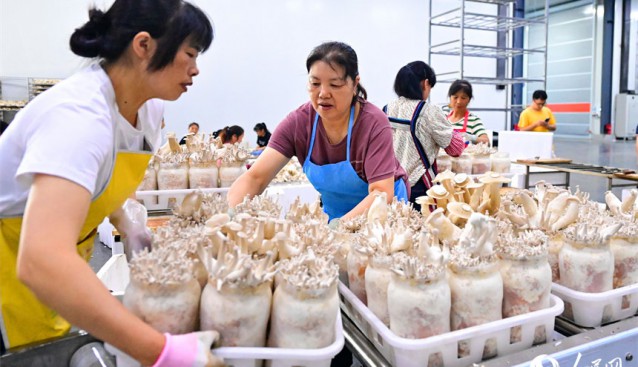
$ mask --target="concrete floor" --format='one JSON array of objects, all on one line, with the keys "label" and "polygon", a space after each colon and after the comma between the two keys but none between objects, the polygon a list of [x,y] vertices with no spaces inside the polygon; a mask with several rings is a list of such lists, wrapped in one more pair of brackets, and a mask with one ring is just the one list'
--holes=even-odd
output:
[{"label": "concrete floor", "polygon": [[[616,140],[611,136],[598,136],[591,139],[580,139],[554,138],[554,148],[556,157],[572,159],[574,163],[594,164],[603,166],[632,169],[638,171],[638,159],[635,148],[635,140]],[[604,202],[604,194],[607,189],[607,179],[593,176],[578,174],[571,174],[571,186],[575,188],[577,184],[582,191],[590,193],[590,198],[595,201]],[[614,188],[613,192],[619,197],[623,188]],[[625,181],[617,181],[621,183],[629,182]]]}]

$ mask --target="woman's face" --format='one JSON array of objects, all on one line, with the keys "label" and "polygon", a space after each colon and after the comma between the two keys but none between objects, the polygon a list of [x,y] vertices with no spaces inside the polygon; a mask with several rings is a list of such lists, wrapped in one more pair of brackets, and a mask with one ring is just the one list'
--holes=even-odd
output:
[{"label": "woman's face", "polygon": [[265,129],[260,129],[262,130],[257,130],[256,133],[258,137],[264,137],[265,135]]},{"label": "woman's face", "polygon": [[238,137],[237,135],[233,135],[231,138],[231,139],[230,143],[234,144],[235,143],[241,143],[243,140],[244,134],[243,134]]},{"label": "woman's face", "polygon": [[149,78],[149,83],[155,91],[156,98],[167,100],[175,100],[179,98],[182,93],[186,92],[188,87],[192,85],[194,77],[199,74],[199,70],[196,61],[200,51],[188,43],[188,38],[179,48],[172,63],[168,65],[164,68],[155,72],[151,72]]},{"label": "woman's face", "polygon": [[466,93],[462,91],[459,91],[451,96],[450,97],[450,103],[452,108],[460,110],[465,110],[470,102],[470,98]]},{"label": "woman's face", "polygon": [[317,61],[311,67],[309,72],[308,93],[313,107],[324,121],[331,121],[338,122],[341,120],[347,120],[352,102],[353,98],[356,94],[356,87],[359,81],[358,75],[355,81],[345,75],[345,71],[341,66],[337,65],[332,66],[323,61]]}]

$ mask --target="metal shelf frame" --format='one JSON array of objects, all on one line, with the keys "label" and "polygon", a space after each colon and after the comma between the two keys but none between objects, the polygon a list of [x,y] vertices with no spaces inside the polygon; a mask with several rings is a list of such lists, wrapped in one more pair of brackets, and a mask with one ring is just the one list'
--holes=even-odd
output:
[{"label": "metal shelf frame", "polygon": [[509,31],[534,24],[543,24],[543,21],[505,16],[506,17],[469,12],[462,14],[462,8],[456,8],[449,11],[442,13],[431,18],[431,25],[438,26],[456,28],[460,27],[462,22],[465,29],[488,31]]},{"label": "metal shelf frame", "polygon": [[[520,17],[515,11],[516,0],[456,0],[459,6],[446,2],[445,10],[437,13],[433,13],[433,0],[429,2],[428,62],[438,73],[440,83],[450,83],[457,79],[464,79],[474,84],[493,85],[505,90],[505,108],[473,108],[473,110],[496,111],[505,112],[504,130],[510,130],[511,112],[520,108],[511,106],[512,85],[535,82],[546,86],[549,0],[544,0],[544,16],[532,18]],[[545,44],[535,48],[514,47],[514,32],[526,32],[530,26],[542,26],[545,31]],[[513,68],[515,57],[517,61],[532,56],[541,57],[544,65],[542,75],[526,76],[514,75]],[[496,60],[496,71],[491,75],[471,75],[467,70],[468,61],[475,58],[488,58]],[[433,29],[456,30],[459,35],[452,40],[433,44]],[[496,46],[492,44],[476,44],[477,40],[469,44],[467,35],[471,35],[481,43],[481,39],[494,38],[483,36],[487,32],[496,33]],[[491,4],[495,6],[467,6],[471,3]],[[458,67],[453,67],[454,63],[449,57],[457,57]]]}]

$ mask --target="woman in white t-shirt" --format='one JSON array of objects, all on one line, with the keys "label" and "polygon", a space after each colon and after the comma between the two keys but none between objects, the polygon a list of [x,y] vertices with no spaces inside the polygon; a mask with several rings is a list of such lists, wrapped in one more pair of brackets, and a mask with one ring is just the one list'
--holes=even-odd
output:
[{"label": "woman in white t-shirt", "polygon": [[196,62],[198,55],[210,47],[214,31],[207,17],[199,8],[180,0],[116,0],[107,12],[90,9],[88,22],[74,32],[70,40],[71,51],[80,56],[94,58],[99,61],[56,85],[33,100],[18,114],[0,140],[0,291],[2,338],[5,347],[15,347],[68,333],[71,323],[127,353],[145,365],[166,366],[210,366],[215,358],[209,353],[215,332],[178,335],[163,335],[125,309],[119,301],[111,296],[86,262],[91,254],[96,228],[105,216],[110,216],[128,248],[140,249],[150,244],[150,235],[144,224],[136,225],[123,213],[122,205],[140,183],[152,152],[159,147],[163,110],[162,100],[177,100],[199,72]]}]

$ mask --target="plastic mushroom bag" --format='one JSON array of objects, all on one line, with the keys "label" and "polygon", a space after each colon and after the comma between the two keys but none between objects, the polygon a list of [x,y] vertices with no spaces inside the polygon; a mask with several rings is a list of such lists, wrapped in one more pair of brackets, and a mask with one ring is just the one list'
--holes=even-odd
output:
[{"label": "plastic mushroom bag", "polygon": [[365,279],[366,270],[370,262],[370,258],[375,251],[365,244],[360,237],[355,240],[359,242],[352,243],[346,258],[347,271],[348,275],[348,285],[353,294],[363,303],[367,305],[367,299]]},{"label": "plastic mushroom bag", "polygon": [[[503,283],[498,267],[498,262],[493,250],[495,242],[496,228],[495,220],[474,212],[468,221],[457,245],[452,247],[449,265],[449,282],[452,296],[451,317],[451,330],[458,330],[502,319]],[[483,358],[490,358],[497,354],[495,339],[488,339],[484,347]],[[459,355],[463,357],[469,355],[469,344],[465,342],[459,342]]]},{"label": "plastic mushroom bag", "polygon": [[268,346],[272,347],[313,349],[326,347],[335,341],[335,325],[339,307],[337,287],[338,267],[329,259],[315,256],[311,250],[303,254],[279,263],[278,268],[280,279],[279,284],[274,291]]},{"label": "plastic mushroom bag", "polygon": [[217,149],[215,153],[217,158],[221,164],[219,170],[220,187],[230,187],[237,178],[247,170],[246,165],[246,161],[250,155],[249,151],[238,144],[240,143],[236,143],[234,144],[226,144],[221,149]]},{"label": "plastic mushroom bag", "polygon": [[189,183],[189,188],[193,189],[210,188],[218,188],[219,170],[214,155],[209,146],[207,146],[190,154],[189,161],[188,179]]},{"label": "plastic mushroom bag", "polygon": [[614,277],[613,284],[614,288],[618,288],[638,283],[638,220],[634,219],[626,219],[619,222],[623,224],[618,232],[611,237],[610,244],[612,252],[614,256]]},{"label": "plastic mushroom bag", "polygon": [[[220,332],[222,346],[237,347],[264,347],[266,343],[266,332],[271,309],[272,293],[271,286],[274,273],[273,257],[272,253],[267,253],[263,258],[257,258],[245,253],[241,253],[239,247],[226,242],[220,249],[215,259],[209,249],[200,247],[201,257],[205,259],[206,266],[210,274],[208,282],[202,293],[200,313],[201,325],[201,330],[216,330]],[[233,251],[227,248],[234,247]]]},{"label": "plastic mushroom bag", "polygon": [[125,292],[123,303],[131,312],[159,331],[174,334],[182,334],[197,331],[201,289],[193,275],[193,261],[183,255],[179,249],[168,245],[157,248],[150,252],[146,249],[136,254],[130,263],[130,282]]},{"label": "plastic mushroom bag", "polygon": [[154,155],[149,161],[147,168],[145,172],[144,177],[140,185],[137,190],[140,191],[158,190],[157,181],[157,163]]},{"label": "plastic mushroom bag", "polygon": [[367,298],[367,306],[384,324],[389,325],[388,304],[387,290],[389,285],[392,273],[390,267],[392,263],[390,255],[397,252],[407,250],[411,248],[413,243],[413,235],[410,229],[406,227],[402,221],[398,221],[395,225],[391,226],[389,224],[381,225],[378,220],[373,223],[368,223],[366,228],[365,239],[369,247],[369,252],[374,254],[370,257],[370,262],[365,271],[365,286]]},{"label": "plastic mushroom bag", "polygon": [[621,227],[621,223],[612,223],[608,220],[601,218],[601,220],[588,223],[580,223],[564,231],[565,242],[559,254],[560,280],[561,284],[571,289],[582,292],[595,293],[607,291],[613,289],[614,257],[609,245],[610,239]]},{"label": "plastic mushroom bag", "polygon": [[392,256],[393,263],[392,267],[393,275],[388,287],[388,307],[390,322],[390,328],[398,337],[413,339],[425,338],[445,333],[450,331],[450,324],[451,294],[446,275],[445,268],[447,257],[440,249],[436,243],[434,248],[428,251],[428,256],[424,257],[409,256],[405,253],[397,253]]},{"label": "plastic mushroom bag", "polygon": [[[504,295],[502,312],[504,317],[511,317],[547,308],[550,306],[551,276],[551,269],[547,259],[547,249],[548,238],[542,231],[536,230],[523,232],[518,234],[499,226],[499,236],[496,249],[500,258],[500,271],[503,281],[503,289]],[[545,342],[546,338],[545,327],[541,326],[535,332],[534,344]],[[510,341],[513,343],[521,341],[521,328],[517,327],[511,331]]]},{"label": "plastic mushroom bag", "polygon": [[158,188],[161,190],[165,190],[188,189],[188,153],[176,152],[172,152],[164,155],[158,155],[159,162],[159,166],[157,174],[157,178]]}]

